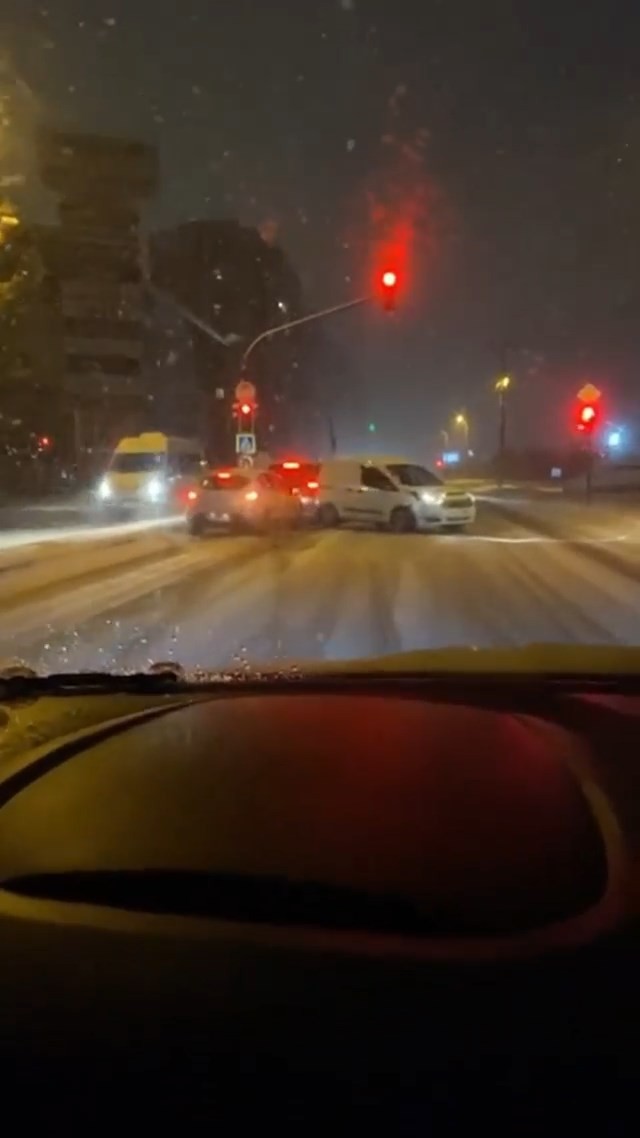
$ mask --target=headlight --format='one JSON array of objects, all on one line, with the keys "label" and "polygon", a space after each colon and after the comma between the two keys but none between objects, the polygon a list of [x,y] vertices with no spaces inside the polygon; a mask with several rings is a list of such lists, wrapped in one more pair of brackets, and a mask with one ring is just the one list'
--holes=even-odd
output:
[{"label": "headlight", "polygon": [[162,480],[157,477],[153,477],[146,485],[146,494],[150,501],[157,502],[162,496],[165,488]]},{"label": "headlight", "polygon": [[422,501],[429,504],[441,504],[443,500],[443,495],[441,492],[425,491],[421,495]]},{"label": "headlight", "polygon": [[112,496],[112,489],[109,480],[105,476],[99,484],[97,488],[97,495],[100,500],[104,501],[108,499]]}]

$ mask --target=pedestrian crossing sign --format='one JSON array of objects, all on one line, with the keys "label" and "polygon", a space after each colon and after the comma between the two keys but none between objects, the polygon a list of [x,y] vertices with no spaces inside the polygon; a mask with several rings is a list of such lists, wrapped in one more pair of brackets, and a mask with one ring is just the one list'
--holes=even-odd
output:
[{"label": "pedestrian crossing sign", "polygon": [[254,433],[240,433],[236,435],[236,454],[243,456],[253,456],[256,452],[256,438]]}]

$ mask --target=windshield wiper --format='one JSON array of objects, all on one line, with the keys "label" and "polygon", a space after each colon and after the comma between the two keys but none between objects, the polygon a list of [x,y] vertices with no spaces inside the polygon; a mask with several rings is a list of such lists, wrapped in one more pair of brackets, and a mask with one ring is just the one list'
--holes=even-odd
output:
[{"label": "windshield wiper", "polygon": [[163,695],[215,693],[232,688],[261,688],[302,680],[298,669],[284,675],[281,668],[273,672],[244,669],[211,673],[197,671],[190,677],[181,665],[172,663],[156,663],[147,672],[115,673],[93,671],[39,675],[35,670],[20,666],[0,670],[0,702],[9,702],[24,699],[34,699],[44,695],[57,696],[109,694]]},{"label": "windshield wiper", "polygon": [[233,694],[295,687],[300,691],[357,690],[378,687],[390,693],[409,684],[417,691],[434,696],[468,698],[497,693],[512,700],[514,692],[547,698],[549,694],[586,693],[637,694],[640,687],[640,670],[622,670],[608,673],[598,671],[530,670],[466,670],[462,659],[460,669],[438,667],[439,653],[434,652],[433,666],[426,668],[423,654],[406,653],[406,667],[402,656],[361,661],[336,661],[306,670],[298,664],[292,664],[290,670],[276,669],[222,671],[211,674],[198,671],[189,677],[178,663],[157,663],[148,672],[114,673],[94,671],[40,675],[30,668],[17,667],[0,670],[0,703],[36,699],[42,696],[86,696],[94,694],[179,695]]},{"label": "windshield wiper", "polygon": [[398,896],[378,895],[350,887],[295,880],[281,876],[161,869],[77,871],[23,875],[3,881],[0,888],[28,897],[96,905],[165,915],[194,916],[243,922],[313,926],[336,929],[356,929],[433,935],[437,923],[422,916],[410,901]]},{"label": "windshield wiper", "polygon": [[[6,702],[23,698],[34,698],[40,695],[83,695],[107,693],[174,694],[180,691],[191,690],[198,685],[187,681],[181,665],[160,663],[152,666],[148,672],[114,673],[91,671],[76,673],[53,673],[42,675],[27,667],[18,666],[0,670],[0,700]],[[221,684],[228,682],[222,674],[219,678]]]}]

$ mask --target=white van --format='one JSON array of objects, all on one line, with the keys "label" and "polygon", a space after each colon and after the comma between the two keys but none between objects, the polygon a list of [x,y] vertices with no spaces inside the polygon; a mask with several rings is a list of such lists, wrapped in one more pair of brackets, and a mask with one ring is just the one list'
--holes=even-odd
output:
[{"label": "white van", "polygon": [[156,509],[179,508],[189,489],[201,476],[206,463],[202,448],[197,441],[168,436],[158,432],[149,432],[121,439],[117,445],[105,473],[96,490],[96,497],[102,507],[134,508],[149,507]]},{"label": "white van", "polygon": [[322,463],[319,470],[318,513],[321,524],[331,526],[347,523],[358,523],[399,532],[406,532],[434,527],[460,530],[474,522],[476,514],[475,500],[468,492],[446,487],[439,477],[422,466],[401,457],[365,457],[332,459]]}]

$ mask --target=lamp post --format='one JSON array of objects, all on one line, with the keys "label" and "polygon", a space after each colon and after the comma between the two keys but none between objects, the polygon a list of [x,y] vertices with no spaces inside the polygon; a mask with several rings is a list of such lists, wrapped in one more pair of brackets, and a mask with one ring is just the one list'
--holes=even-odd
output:
[{"label": "lamp post", "polygon": [[498,477],[499,483],[501,486],[504,476],[504,463],[506,447],[507,431],[507,394],[511,385],[511,379],[509,375],[504,375],[495,382],[495,390],[498,396],[499,415],[498,432]]}]

